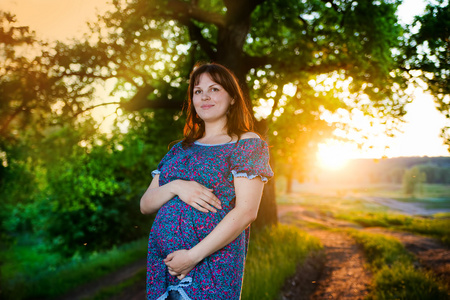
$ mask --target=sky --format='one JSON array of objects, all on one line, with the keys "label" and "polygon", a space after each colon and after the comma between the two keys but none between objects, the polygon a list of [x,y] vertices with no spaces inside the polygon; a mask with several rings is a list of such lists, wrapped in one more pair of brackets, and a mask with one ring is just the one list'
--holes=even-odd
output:
[{"label": "sky", "polygon": [[[401,133],[397,134],[395,138],[388,138],[381,135],[371,139],[371,143],[375,145],[373,148],[361,150],[354,145],[331,140],[321,145],[318,158],[323,160],[325,164],[339,161],[338,157],[345,158],[371,158],[407,156],[449,156],[450,154],[439,135],[443,126],[450,126],[450,121],[437,111],[432,97],[420,89],[416,89],[413,102],[407,105],[407,113],[404,124],[400,127]],[[39,38],[50,41],[55,40],[69,41],[73,37],[81,37],[83,33],[87,31],[86,21],[95,21],[95,17],[98,12],[102,13],[107,10],[109,1],[101,0],[79,0],[75,1],[57,0],[0,0],[0,9],[15,13],[19,24],[28,26],[35,31]],[[398,14],[402,23],[411,23],[414,15],[422,13],[425,7],[424,0],[405,0],[399,8]]]}]

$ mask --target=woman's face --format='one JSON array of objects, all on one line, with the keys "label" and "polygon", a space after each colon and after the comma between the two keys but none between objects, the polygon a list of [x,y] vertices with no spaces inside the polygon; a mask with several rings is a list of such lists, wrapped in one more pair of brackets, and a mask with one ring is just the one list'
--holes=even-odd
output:
[{"label": "woman's face", "polygon": [[220,120],[226,119],[226,115],[230,105],[234,104],[234,101],[225,89],[219,84],[213,81],[208,73],[202,73],[199,78],[198,84],[194,86],[192,99],[194,107],[199,117],[205,122],[214,122]]}]

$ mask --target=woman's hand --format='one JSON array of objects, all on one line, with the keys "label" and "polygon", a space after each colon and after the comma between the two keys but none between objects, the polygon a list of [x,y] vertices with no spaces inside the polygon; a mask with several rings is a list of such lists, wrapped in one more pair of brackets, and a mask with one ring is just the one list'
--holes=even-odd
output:
[{"label": "woman's hand", "polygon": [[196,266],[199,261],[195,258],[189,250],[182,249],[174,252],[168,255],[164,260],[164,262],[168,268],[169,274],[176,277],[180,280],[186,277],[187,274]]},{"label": "woman's hand", "polygon": [[142,197],[140,203],[141,212],[144,214],[150,214],[155,212],[163,206],[164,204],[175,196],[178,196],[184,202],[198,210],[206,213],[210,212],[217,212],[217,209],[222,209],[221,204],[219,199],[214,195],[213,190],[206,187],[194,181],[189,181],[177,179],[159,187],[159,175],[155,175],[149,187]]},{"label": "woman's hand", "polygon": [[210,211],[216,213],[218,209],[222,209],[220,200],[214,195],[213,190],[206,187],[195,181],[176,180],[174,183],[176,184],[176,188],[175,192],[182,201],[198,210],[206,213]]}]

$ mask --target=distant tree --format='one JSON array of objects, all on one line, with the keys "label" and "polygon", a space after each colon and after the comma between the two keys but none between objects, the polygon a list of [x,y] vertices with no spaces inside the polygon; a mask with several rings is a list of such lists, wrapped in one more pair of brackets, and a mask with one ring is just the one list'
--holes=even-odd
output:
[{"label": "distant tree", "polygon": [[450,167],[448,166],[444,166],[438,165],[431,163],[427,163],[429,164],[421,164],[417,165],[420,171],[426,174],[427,182],[428,183],[442,184],[446,184],[450,183]]},{"label": "distant tree", "polygon": [[403,186],[405,194],[410,195],[414,197],[417,193],[423,193],[423,185],[426,181],[426,175],[425,173],[420,171],[418,167],[412,167],[412,168],[405,170],[405,172],[403,176]]},{"label": "distant tree", "polygon": [[400,167],[394,167],[386,172],[385,172],[388,179],[387,181],[391,183],[395,183],[399,184],[402,183],[403,178],[405,170],[404,168]]}]

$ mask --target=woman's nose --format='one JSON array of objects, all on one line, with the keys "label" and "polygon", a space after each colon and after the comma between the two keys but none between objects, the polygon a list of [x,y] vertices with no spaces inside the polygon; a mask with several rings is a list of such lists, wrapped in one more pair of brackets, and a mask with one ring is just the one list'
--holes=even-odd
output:
[{"label": "woman's nose", "polygon": [[202,93],[202,100],[208,100],[210,98],[209,94],[210,93],[206,91]]}]

